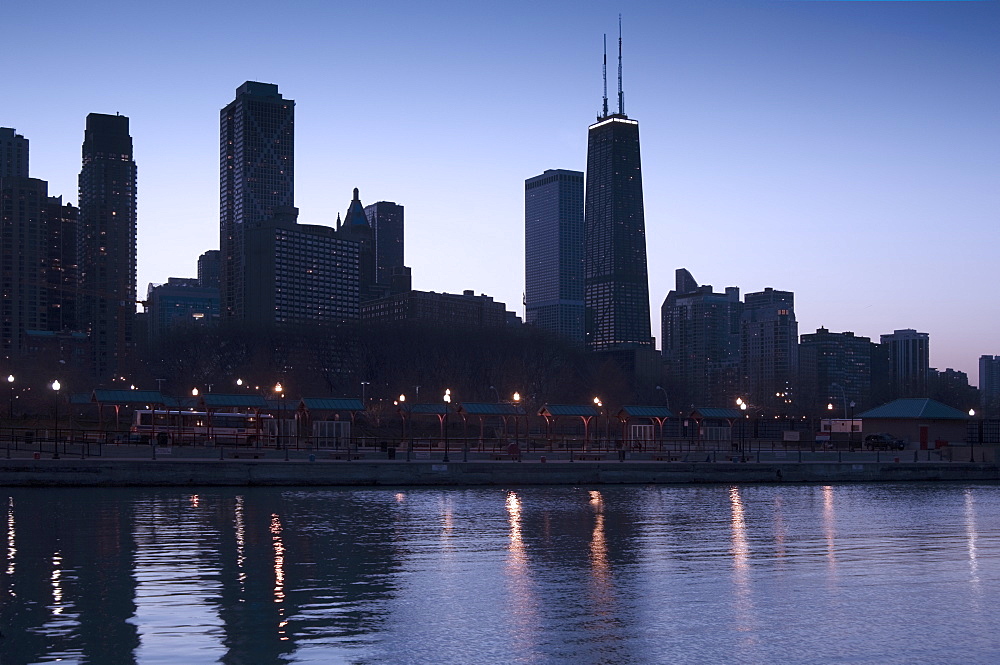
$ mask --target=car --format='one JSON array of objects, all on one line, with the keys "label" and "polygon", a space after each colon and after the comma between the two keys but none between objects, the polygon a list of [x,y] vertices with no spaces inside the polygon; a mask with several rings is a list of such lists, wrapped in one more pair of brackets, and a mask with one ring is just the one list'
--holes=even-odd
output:
[{"label": "car", "polygon": [[901,440],[887,433],[874,433],[866,436],[864,440],[864,445],[867,450],[903,450],[906,444]]}]

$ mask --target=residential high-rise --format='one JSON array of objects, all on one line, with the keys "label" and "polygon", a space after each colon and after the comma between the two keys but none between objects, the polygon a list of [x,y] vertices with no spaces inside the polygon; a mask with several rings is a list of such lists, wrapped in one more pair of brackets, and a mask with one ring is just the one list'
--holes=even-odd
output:
[{"label": "residential high-rise", "polygon": [[47,250],[48,254],[46,264],[47,277],[46,282],[47,329],[54,332],[78,330],[77,317],[78,249],[79,235],[78,230],[79,210],[71,204],[63,204],[62,197],[48,197],[43,205],[42,211],[46,226]]},{"label": "residential high-rise", "polygon": [[1000,355],[982,355],[979,360],[979,379],[980,405],[985,415],[994,417],[1000,414]]},{"label": "residential high-rise", "polygon": [[584,265],[584,176],[582,172],[567,170],[547,170],[542,174],[525,180],[525,311],[526,323],[554,333],[568,340],[582,344],[585,340]]},{"label": "residential high-rise", "polygon": [[390,285],[394,271],[404,267],[404,206],[392,202],[380,201],[363,208],[373,234],[375,249],[376,281],[381,285]]},{"label": "residential high-rise", "polygon": [[929,334],[910,329],[902,329],[880,336],[881,352],[887,360],[887,380],[890,399],[924,397],[928,397],[929,349]]},{"label": "residential high-rise", "polygon": [[278,208],[273,216],[247,229],[245,240],[246,263],[254,268],[248,272],[246,279],[246,320],[263,325],[280,325],[300,323],[333,323],[357,319],[359,312],[358,243],[341,237],[333,227],[298,224],[296,208]]},{"label": "residential high-rise", "polygon": [[24,136],[17,134],[13,128],[0,127],[0,177],[28,177],[29,161],[29,141]]},{"label": "residential high-rise", "polygon": [[177,331],[196,327],[217,325],[219,316],[219,295],[217,286],[203,286],[199,279],[170,277],[166,284],[148,284],[146,306],[149,342],[154,346],[162,342],[167,335]]},{"label": "residential high-rise", "polygon": [[47,198],[47,185],[45,181],[23,176],[0,176],[0,351],[4,360],[21,357],[27,348],[26,331],[47,329],[46,264],[48,257],[47,231],[43,211]]},{"label": "residential high-rise", "polygon": [[219,288],[221,268],[221,259],[219,250],[208,250],[199,256],[197,267],[198,281],[200,286]]},{"label": "residential high-rise", "polygon": [[674,405],[677,409],[704,406],[731,406],[739,395],[740,323],[743,304],[739,301],[739,287],[727,287],[724,293],[714,293],[711,285],[699,286],[687,269],[678,269],[675,274],[675,289],[669,292],[661,308],[662,352],[667,385]]},{"label": "residential high-rise", "polygon": [[377,268],[376,248],[374,233],[360,201],[358,188],[353,189],[353,198],[342,222],[338,214],[336,233],[340,238],[354,242],[358,245],[358,267],[359,291],[360,303],[378,298],[384,295],[385,289],[379,286],[376,278]]},{"label": "residential high-rise", "polygon": [[871,400],[872,390],[872,346],[870,338],[857,336],[852,332],[835,333],[820,327],[815,333],[801,335],[799,349],[799,386],[796,397],[797,403],[813,414],[823,412],[828,404],[833,404],[835,413],[851,413],[852,402],[857,412],[876,406]]},{"label": "residential high-rise", "polygon": [[132,346],[136,299],[136,184],[137,172],[127,116],[92,114],[87,115],[85,137],[82,149],[82,167],[79,177],[79,278],[78,323],[89,333],[94,373],[101,378],[123,371]]},{"label": "residential high-rise", "polygon": [[792,292],[778,291],[769,287],[761,292],[746,294],[741,319],[741,363],[743,379],[743,398],[753,406],[789,411],[789,400],[795,400],[795,384],[798,377],[798,336],[794,308],[794,296]]},{"label": "residential high-rise", "polygon": [[273,216],[277,208],[294,206],[294,101],[281,97],[277,85],[248,81],[237,89],[235,100],[221,110],[220,117],[220,247],[222,261],[220,294],[222,318],[242,320],[246,318],[246,280],[248,276],[244,243],[246,230]]},{"label": "residential high-rise", "polygon": [[621,78],[621,37],[619,37],[619,74],[618,113],[608,114],[606,88],[603,109],[595,124],[589,126],[585,200],[585,279],[586,335],[589,348],[596,351],[652,347],[650,320],[646,249],[638,122],[625,115]]}]

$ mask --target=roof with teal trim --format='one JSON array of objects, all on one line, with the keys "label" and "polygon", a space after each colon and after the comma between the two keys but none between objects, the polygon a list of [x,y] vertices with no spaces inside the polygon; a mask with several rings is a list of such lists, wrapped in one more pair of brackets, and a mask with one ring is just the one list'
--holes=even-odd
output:
[{"label": "roof with teal trim", "polygon": [[92,394],[91,401],[106,404],[117,404],[121,405],[136,404],[155,404],[159,405],[175,402],[172,398],[165,397],[160,391],[144,390],[127,390],[95,389]]},{"label": "roof with teal trim", "polygon": [[856,415],[857,419],[915,419],[938,420],[967,420],[971,417],[966,413],[937,401],[926,398],[902,398]]},{"label": "roof with teal trim", "polygon": [[324,411],[361,411],[365,410],[361,399],[357,398],[302,398],[302,404],[307,410]]},{"label": "roof with teal trim", "polygon": [[448,412],[443,402],[441,403],[409,404],[408,402],[405,406],[401,406],[400,410],[412,415],[443,415]]},{"label": "roof with teal trim", "polygon": [[266,408],[267,404],[263,396],[255,394],[232,394],[206,393],[201,396],[201,401],[207,409],[228,408]]},{"label": "roof with teal trim", "polygon": [[458,412],[470,415],[485,416],[510,416],[525,415],[525,409],[519,405],[500,403],[476,403],[462,402],[458,408]]},{"label": "roof with teal trim", "polygon": [[742,418],[744,414],[741,410],[730,408],[698,407],[692,413],[692,417],[699,417],[703,419],[735,419]]},{"label": "roof with teal trim", "polygon": [[588,405],[551,405],[545,404],[539,411],[539,415],[547,415],[555,417],[565,416],[586,417],[594,417],[599,415],[598,411],[594,406]]},{"label": "roof with teal trim", "polygon": [[666,407],[658,406],[641,406],[632,405],[622,407],[618,414],[621,417],[656,418],[671,418],[675,415],[671,410]]}]

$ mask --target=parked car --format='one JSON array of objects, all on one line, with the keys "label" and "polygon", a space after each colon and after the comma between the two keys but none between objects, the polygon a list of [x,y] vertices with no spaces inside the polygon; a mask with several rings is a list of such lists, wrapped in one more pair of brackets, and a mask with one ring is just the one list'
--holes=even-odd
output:
[{"label": "parked car", "polygon": [[887,433],[874,433],[866,436],[864,440],[864,445],[867,450],[903,450],[906,444],[901,440]]}]

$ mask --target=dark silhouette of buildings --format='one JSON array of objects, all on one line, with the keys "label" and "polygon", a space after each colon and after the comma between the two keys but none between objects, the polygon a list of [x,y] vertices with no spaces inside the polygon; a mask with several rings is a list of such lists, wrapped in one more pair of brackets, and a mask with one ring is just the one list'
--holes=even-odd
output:
[{"label": "dark silhouette of buildings", "polygon": [[219,318],[219,292],[217,287],[200,285],[200,279],[170,277],[166,284],[150,284],[147,293],[146,303],[147,323],[147,332],[150,343],[156,345],[169,333],[190,327],[217,325]]},{"label": "dark silhouette of buildings", "polygon": [[621,38],[619,38],[619,93],[617,113],[608,114],[606,84],[603,110],[595,124],[589,126],[585,200],[585,278],[586,334],[588,347],[595,351],[652,347],[650,323],[644,216],[638,122],[625,115],[621,76]]},{"label": "dark silhouette of buildings", "polygon": [[252,275],[247,266],[245,236],[249,229],[272,217],[279,208],[294,207],[294,101],[281,97],[277,85],[248,81],[237,89],[234,101],[222,109],[220,116],[220,209],[221,301],[223,318],[247,319],[246,280]]},{"label": "dark silhouette of buildings", "polygon": [[208,250],[198,257],[197,272],[199,285],[203,287],[212,287],[219,288],[221,281],[221,254],[219,250]]},{"label": "dark silhouette of buildings", "polygon": [[404,207],[393,202],[379,201],[363,209],[374,238],[376,278],[377,283],[383,286],[391,286],[393,274],[399,274],[405,266],[404,261]]},{"label": "dark silhouette of buildings", "polygon": [[724,293],[715,293],[711,285],[699,286],[686,269],[678,269],[675,274],[675,289],[669,292],[661,308],[662,351],[667,382],[676,408],[732,404],[739,395],[740,321],[743,308],[738,287],[727,287]]},{"label": "dark silhouette of buildings", "polygon": [[878,406],[872,402],[872,363],[873,345],[869,337],[855,336],[853,332],[834,333],[820,327],[815,333],[801,335],[799,350],[799,374],[800,378],[797,399],[799,406],[820,414],[828,404],[833,404],[835,414],[851,413],[851,404],[857,410]]},{"label": "dark silhouette of buildings", "polygon": [[94,372],[100,379],[125,370],[127,357],[133,346],[133,331],[136,309],[136,167],[127,117],[92,113],[87,116],[85,137],[82,149],[82,167],[79,178],[79,274],[78,325],[89,333]]},{"label": "dark silhouette of buildings", "polygon": [[249,227],[245,232],[245,262],[248,268],[245,279],[245,320],[263,325],[299,323],[329,323],[357,319],[359,302],[359,242],[341,237],[333,227],[297,224],[297,208],[276,208],[272,216]]},{"label": "dark silhouette of buildings", "polygon": [[18,177],[27,178],[29,170],[29,141],[23,136],[16,133],[14,129],[0,127],[0,178],[9,177]]},{"label": "dark silhouette of buildings", "polygon": [[354,188],[353,197],[342,222],[338,214],[336,230],[337,237],[357,244],[358,278],[358,289],[360,302],[366,302],[384,295],[385,290],[380,287],[377,280],[377,264],[375,235],[364,209],[360,201],[358,188]]},{"label": "dark silhouette of buildings", "polygon": [[791,410],[789,400],[795,400],[794,392],[798,371],[798,343],[797,324],[794,311],[794,296],[792,292],[778,291],[768,287],[763,292],[745,294],[743,311],[741,317],[741,363],[743,379],[743,399],[757,407]]},{"label": "dark silhouette of buildings", "polygon": [[584,267],[584,178],[583,172],[564,170],[546,170],[543,174],[525,180],[525,313],[526,323],[554,333],[568,340],[582,344],[585,340]]},{"label": "dark silhouette of buildings", "polygon": [[884,374],[888,389],[888,398],[928,397],[929,350],[929,334],[910,329],[901,329],[889,334],[881,334],[879,351],[883,357],[886,370]]},{"label": "dark silhouette of buildings", "polygon": [[459,294],[428,292],[414,290],[388,296],[361,304],[361,320],[381,323],[404,322],[421,322],[451,327],[486,328],[495,328],[520,324],[516,314],[507,310],[505,304],[483,294],[477,296],[471,289]]},{"label": "dark silhouette of buildings", "polygon": [[77,287],[79,276],[78,266],[79,210],[71,204],[63,204],[61,196],[47,198],[42,209],[43,217],[45,221],[48,250],[46,265],[47,276],[46,281],[47,330],[55,332],[77,330]]}]

